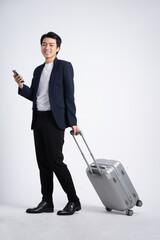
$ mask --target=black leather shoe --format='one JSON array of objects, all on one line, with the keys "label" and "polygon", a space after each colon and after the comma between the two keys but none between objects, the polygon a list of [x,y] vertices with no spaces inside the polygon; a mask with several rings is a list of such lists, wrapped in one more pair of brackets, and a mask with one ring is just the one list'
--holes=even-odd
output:
[{"label": "black leather shoe", "polygon": [[46,212],[44,213],[54,212],[54,209],[52,205],[44,201],[41,201],[38,206],[34,208],[30,208],[26,210],[26,213],[33,213],[31,214],[41,213]]},{"label": "black leather shoe", "polygon": [[78,203],[72,202],[68,202],[64,209],[57,212],[57,215],[72,215],[76,212],[74,211],[77,211],[81,210],[81,205],[78,201]]}]

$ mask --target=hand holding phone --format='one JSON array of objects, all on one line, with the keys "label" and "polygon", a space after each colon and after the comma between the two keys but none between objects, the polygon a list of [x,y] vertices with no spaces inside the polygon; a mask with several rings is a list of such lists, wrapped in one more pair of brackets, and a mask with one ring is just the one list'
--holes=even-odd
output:
[{"label": "hand holding phone", "polygon": [[[16,76],[17,77],[19,75],[16,70],[12,70],[12,71]],[[24,81],[19,82],[22,83],[24,83]]]}]

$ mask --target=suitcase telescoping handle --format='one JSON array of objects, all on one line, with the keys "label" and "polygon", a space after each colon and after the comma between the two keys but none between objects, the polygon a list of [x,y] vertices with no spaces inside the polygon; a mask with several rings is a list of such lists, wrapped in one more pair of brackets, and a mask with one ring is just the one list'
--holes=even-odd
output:
[{"label": "suitcase telescoping handle", "polygon": [[[101,175],[101,171],[99,166],[96,161],[87,143],[82,132],[83,131],[77,131],[76,134],[77,135],[79,134],[82,138],[92,158],[97,168],[100,175]],[[93,175],[93,171],[86,158],[83,152],[82,151],[82,150],[76,139],[75,135],[72,133],[75,131],[71,130],[70,133],[73,137],[83,157],[86,163],[89,168],[90,171]]]}]

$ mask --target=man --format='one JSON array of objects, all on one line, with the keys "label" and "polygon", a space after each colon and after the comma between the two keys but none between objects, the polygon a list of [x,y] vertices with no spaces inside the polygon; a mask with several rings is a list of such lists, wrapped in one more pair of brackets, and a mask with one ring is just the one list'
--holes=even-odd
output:
[{"label": "man", "polygon": [[64,141],[64,132],[66,127],[72,127],[75,135],[78,129],[76,115],[76,109],[74,101],[73,69],[71,63],[62,60],[58,60],[56,56],[60,49],[61,39],[56,33],[50,32],[41,36],[40,44],[41,42],[41,51],[45,59],[45,63],[37,67],[34,71],[32,82],[30,88],[24,84],[23,78],[19,75],[14,74],[14,77],[19,87],[18,92],[21,96],[33,101],[33,116],[31,129],[33,129],[36,154],[40,175],[42,201],[34,208],[30,208],[26,210],[27,213],[31,213],[54,212],[54,207],[52,198],[53,188],[53,172],[54,172],[67,196],[68,202],[64,209],[57,212],[57,215],[72,215],[77,211],[81,210],[81,205],[76,193],[72,178],[66,164],[63,163],[63,158],[62,149]]}]

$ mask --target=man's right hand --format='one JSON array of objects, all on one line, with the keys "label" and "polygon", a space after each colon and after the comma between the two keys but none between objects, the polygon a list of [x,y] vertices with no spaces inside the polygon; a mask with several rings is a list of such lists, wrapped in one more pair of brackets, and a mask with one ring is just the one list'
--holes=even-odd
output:
[{"label": "man's right hand", "polygon": [[17,76],[15,73],[13,76],[15,80],[20,88],[21,90],[23,87],[23,82],[24,80],[22,79],[24,78],[19,75]]}]

